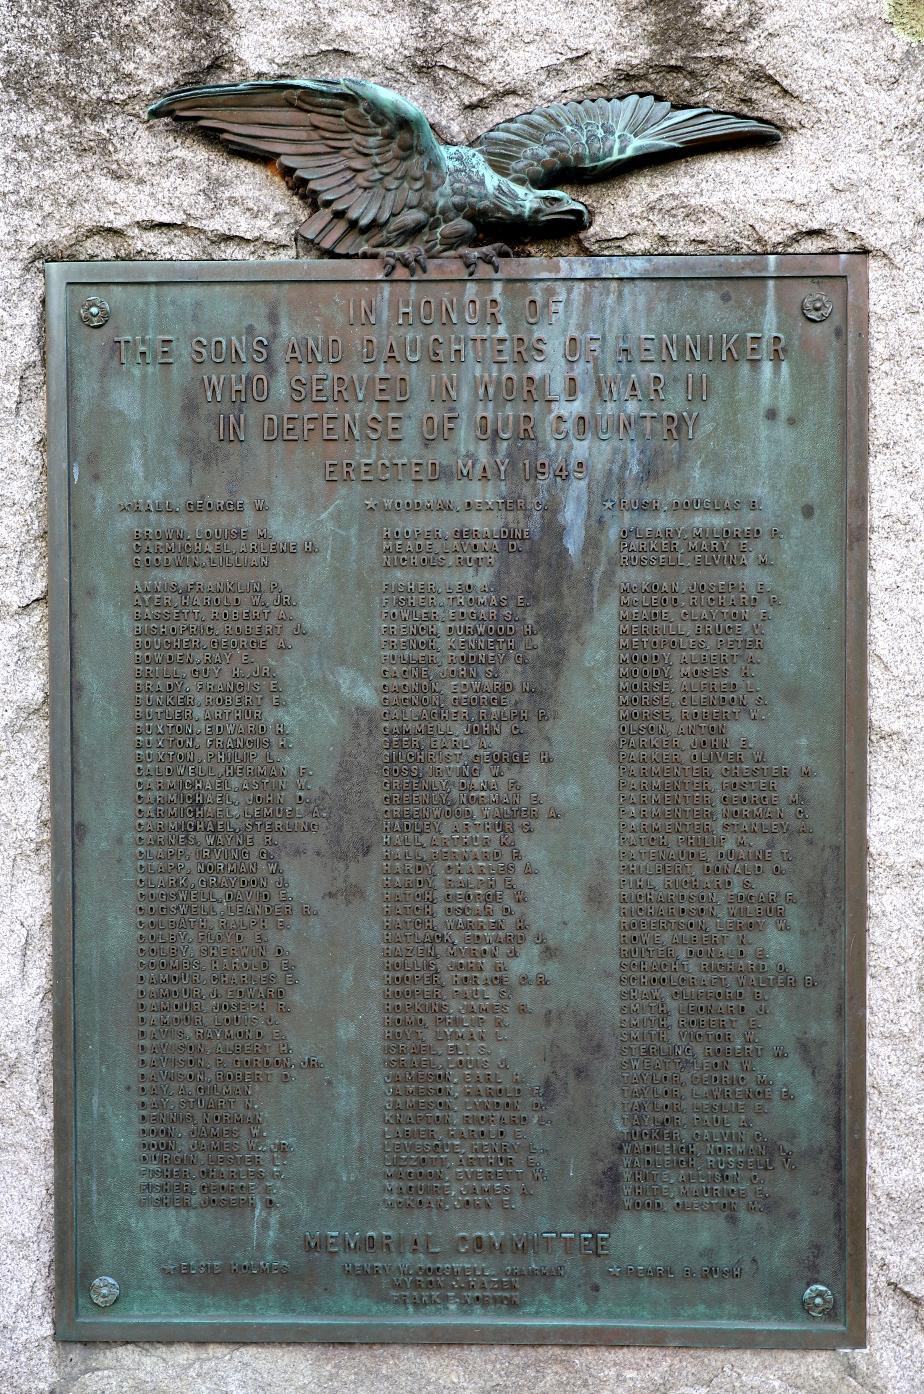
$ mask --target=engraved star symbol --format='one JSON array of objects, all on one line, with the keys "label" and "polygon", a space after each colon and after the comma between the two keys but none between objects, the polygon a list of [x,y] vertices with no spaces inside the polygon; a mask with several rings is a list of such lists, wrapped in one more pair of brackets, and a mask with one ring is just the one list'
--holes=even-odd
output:
[{"label": "engraved star symbol", "polygon": [[616,507],[616,499],[606,499],[603,500],[605,508],[608,510],[614,510]]},{"label": "engraved star symbol", "polygon": [[367,498],[364,502],[367,509],[372,510],[376,509],[377,505],[377,500],[372,500]]}]

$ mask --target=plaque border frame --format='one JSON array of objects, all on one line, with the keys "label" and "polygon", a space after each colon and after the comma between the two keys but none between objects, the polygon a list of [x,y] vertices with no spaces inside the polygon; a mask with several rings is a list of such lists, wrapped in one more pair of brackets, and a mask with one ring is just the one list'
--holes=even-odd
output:
[{"label": "plaque border frame", "polygon": [[[499,280],[759,278],[803,278],[821,290],[824,279],[845,279],[847,294],[845,435],[846,439],[845,672],[845,990],[844,995],[846,1280],[842,1322],[797,1318],[791,1323],[621,1323],[498,1317],[478,1322],[448,1319],[438,1326],[408,1315],[392,1318],[264,1318],[260,1322],[144,1319],[76,1316],[75,1099],[72,764],[69,493],[71,452],[67,401],[67,289],[81,285],[89,296],[117,284],[308,281],[359,283],[381,273],[379,263],[352,260],[52,262],[46,263],[46,315],[50,748],[52,846],[55,1256],[55,1337],[62,1341],[306,1342],[627,1346],[820,1350],[863,1347],[866,1340],[866,1050],[868,398],[868,261],[866,253],[759,255],[676,255],[516,259],[506,263]],[[424,284],[465,280],[454,260],[431,262]]]}]

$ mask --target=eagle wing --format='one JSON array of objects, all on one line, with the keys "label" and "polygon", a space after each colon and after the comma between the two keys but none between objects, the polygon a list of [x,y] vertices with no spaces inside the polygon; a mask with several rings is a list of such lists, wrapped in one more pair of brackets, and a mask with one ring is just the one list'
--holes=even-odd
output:
[{"label": "eagle wing", "polygon": [[185,89],[167,94],[151,106],[148,115],[194,121],[201,129],[216,132],[228,149],[274,161],[294,187],[310,191],[320,207],[299,231],[325,251],[353,255],[364,245],[386,245],[405,230],[425,226],[432,210],[434,192],[446,178],[447,168],[443,150],[421,110],[394,92],[360,80],[278,80]]},{"label": "eagle wing", "polygon": [[652,96],[632,94],[621,98],[588,99],[550,105],[502,122],[481,135],[474,145],[497,173],[537,187],[553,187],[561,180],[591,181],[605,178],[637,163],[670,158],[739,143],[779,141],[780,131],[770,123],[703,108],[677,108]]}]

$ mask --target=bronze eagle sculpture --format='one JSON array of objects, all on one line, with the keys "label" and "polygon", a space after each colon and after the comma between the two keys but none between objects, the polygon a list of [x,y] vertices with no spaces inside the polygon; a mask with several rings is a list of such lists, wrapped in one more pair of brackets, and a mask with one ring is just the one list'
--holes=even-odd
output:
[{"label": "bronze eagle sculpture", "polygon": [[382,257],[386,275],[398,265],[426,270],[426,258],[459,254],[471,275],[480,260],[498,270],[498,257],[512,255],[505,243],[481,240],[506,228],[553,237],[589,227],[589,208],[554,186],[559,182],[588,182],[616,175],[636,165],[735,144],[778,141],[781,133],[771,123],[704,108],[683,108],[646,94],[557,102],[500,122],[467,147],[441,144],[422,111],[398,93],[362,80],[345,79],[278,79],[189,88],[168,93],[150,107],[149,116],[194,121],[233,151],[273,161],[293,189],[311,196],[318,207],[295,234],[330,255]]}]

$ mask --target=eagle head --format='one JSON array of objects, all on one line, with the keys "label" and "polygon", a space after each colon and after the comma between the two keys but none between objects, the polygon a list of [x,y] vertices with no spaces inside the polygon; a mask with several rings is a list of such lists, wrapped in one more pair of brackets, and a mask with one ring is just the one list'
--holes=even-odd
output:
[{"label": "eagle head", "polygon": [[584,204],[555,189],[539,189],[524,181],[495,177],[489,182],[490,202],[488,218],[492,223],[522,225],[533,228],[543,236],[561,236],[590,227],[590,213]]},{"label": "eagle head", "polygon": [[533,190],[535,205],[530,218],[540,224],[544,235],[563,235],[570,232],[588,229],[591,221],[590,214],[586,206],[579,201],[558,190]]}]

